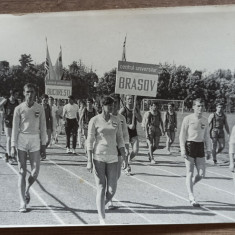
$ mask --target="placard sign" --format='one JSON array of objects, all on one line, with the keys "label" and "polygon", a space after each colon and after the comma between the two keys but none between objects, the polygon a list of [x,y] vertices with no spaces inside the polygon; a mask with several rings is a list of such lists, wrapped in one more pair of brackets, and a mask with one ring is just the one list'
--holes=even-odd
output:
[{"label": "placard sign", "polygon": [[49,95],[47,96],[52,96],[53,98],[60,99],[67,99],[70,94],[71,96],[72,92],[72,81],[60,80],[46,80],[45,85],[45,94]]},{"label": "placard sign", "polygon": [[118,68],[116,78],[115,93],[122,94],[130,95],[149,96],[156,97],[157,91],[158,80],[159,66],[157,65],[132,62],[123,61],[119,61],[118,64]]}]

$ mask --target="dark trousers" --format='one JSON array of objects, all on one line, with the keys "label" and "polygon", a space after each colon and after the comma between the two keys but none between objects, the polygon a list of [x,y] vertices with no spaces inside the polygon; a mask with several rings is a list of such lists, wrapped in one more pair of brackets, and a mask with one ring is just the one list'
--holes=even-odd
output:
[{"label": "dark trousers", "polygon": [[76,119],[68,119],[67,117],[66,122],[65,128],[66,138],[66,147],[70,148],[70,138],[72,133],[73,141],[72,140],[73,149],[77,148],[76,147],[77,139],[78,123]]}]

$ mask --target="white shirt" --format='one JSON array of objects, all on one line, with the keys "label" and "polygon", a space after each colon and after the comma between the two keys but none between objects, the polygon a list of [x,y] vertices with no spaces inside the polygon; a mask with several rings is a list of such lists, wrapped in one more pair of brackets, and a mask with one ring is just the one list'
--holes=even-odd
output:
[{"label": "white shirt", "polygon": [[63,109],[63,116],[64,116],[69,119],[75,119],[77,118],[77,114],[79,111],[79,106],[76,104],[71,105],[70,103],[69,103],[65,105]]},{"label": "white shirt", "polygon": [[230,137],[229,143],[231,144],[235,144],[235,125],[234,125],[231,132]]},{"label": "white shirt", "polygon": [[93,150],[94,155],[93,156],[95,160],[97,160],[108,163],[118,162],[118,159],[117,154],[118,156],[117,148],[125,147],[124,143],[121,123],[118,118],[112,115],[110,117],[109,121],[107,121],[103,118],[102,114],[99,114],[92,118],[91,119],[89,123],[88,130],[87,146],[87,150]]},{"label": "white shirt", "polygon": [[46,145],[47,135],[46,126],[46,122],[44,108],[40,105],[34,102],[33,106],[29,107],[27,106],[26,102],[23,102],[15,108],[14,112],[13,121],[12,137],[11,141],[11,145],[13,146],[17,146],[18,139],[18,135],[19,133],[28,134],[40,134],[40,137],[42,145]]},{"label": "white shirt", "polygon": [[203,117],[199,119],[194,115],[196,114],[190,114],[184,118],[182,124],[179,138],[180,142],[180,145],[181,153],[185,154],[185,142],[188,141],[200,142],[204,142],[205,146],[207,151],[211,151],[211,145],[209,133],[209,127],[207,119]]},{"label": "white shirt", "polygon": [[125,144],[129,144],[129,136],[128,129],[125,117],[122,115],[118,113],[117,116],[114,116],[118,118],[120,122],[122,127],[123,137]]}]

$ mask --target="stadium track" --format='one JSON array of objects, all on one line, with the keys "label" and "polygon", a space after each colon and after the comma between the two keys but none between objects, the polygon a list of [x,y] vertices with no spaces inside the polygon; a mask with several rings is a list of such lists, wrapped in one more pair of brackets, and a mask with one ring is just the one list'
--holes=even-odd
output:
[{"label": "stadium track", "polygon": [[[213,166],[212,161],[208,161],[206,178],[195,186],[195,196],[201,205],[201,208],[192,208],[188,201],[185,183],[185,169],[183,160],[180,156],[179,149],[176,143],[173,147],[173,153],[169,156],[164,154],[164,149],[157,150],[155,156],[157,164],[152,166],[148,161],[146,144],[141,141],[140,153],[131,164],[132,166],[133,176],[122,175],[118,183],[118,188],[115,196],[114,203],[118,208],[115,210],[107,210],[107,224],[171,224],[196,223],[235,222],[235,199],[234,194],[235,188],[232,175],[229,171],[227,165],[221,166]],[[1,182],[2,188],[0,196],[1,203],[0,212],[0,226],[18,226],[76,225],[98,224],[98,217],[95,202],[95,196],[96,192],[93,174],[89,173],[86,168],[86,158],[83,150],[78,149],[79,155],[69,155],[65,153],[65,136],[60,136],[58,145],[55,145],[48,149],[48,153],[47,160],[42,162],[39,176],[37,181],[33,186],[31,192],[31,201],[29,205],[29,211],[24,214],[18,213],[17,166],[5,163],[3,159],[0,162]],[[1,145],[5,145],[5,139],[3,135]],[[0,147],[0,154],[3,154],[4,149]]]}]

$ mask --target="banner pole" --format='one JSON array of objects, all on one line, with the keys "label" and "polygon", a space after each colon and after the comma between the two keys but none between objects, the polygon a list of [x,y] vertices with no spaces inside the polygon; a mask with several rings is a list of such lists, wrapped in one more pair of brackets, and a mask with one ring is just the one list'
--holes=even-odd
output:
[{"label": "banner pole", "polygon": [[136,101],[137,97],[135,94],[134,99],[134,103],[133,110],[132,123],[133,125],[134,123],[135,117],[134,112],[136,108]]}]

